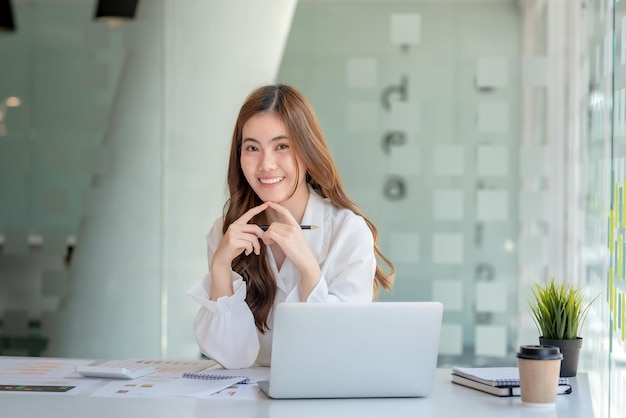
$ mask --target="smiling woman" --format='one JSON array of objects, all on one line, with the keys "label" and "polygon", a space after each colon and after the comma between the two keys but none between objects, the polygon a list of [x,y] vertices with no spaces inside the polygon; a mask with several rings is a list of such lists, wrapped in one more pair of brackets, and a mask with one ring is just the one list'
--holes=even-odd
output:
[{"label": "smiling woman", "polygon": [[302,213],[298,213],[298,209],[303,209],[309,192],[305,186],[306,169],[300,157],[291,150],[287,129],[279,116],[273,113],[260,113],[251,117],[244,126],[242,136],[241,155],[240,159],[242,170],[247,181],[259,198],[264,201],[284,202],[284,206],[291,206],[290,209],[298,221],[302,219]]},{"label": "smiling woman", "polygon": [[[242,105],[232,137],[228,174],[230,197],[225,206],[224,216],[217,219],[207,237],[209,271],[201,282],[190,290],[190,295],[202,305],[196,317],[195,328],[198,344],[204,353],[227,368],[243,368],[254,364],[269,365],[271,354],[272,309],[280,302],[342,302],[373,301],[380,288],[391,290],[395,266],[379,250],[377,229],[359,210],[347,195],[312,107],[298,91],[286,85],[270,85],[255,90]],[[384,261],[391,271],[385,273],[376,259]],[[320,228],[302,228],[301,224],[316,225]]]}]

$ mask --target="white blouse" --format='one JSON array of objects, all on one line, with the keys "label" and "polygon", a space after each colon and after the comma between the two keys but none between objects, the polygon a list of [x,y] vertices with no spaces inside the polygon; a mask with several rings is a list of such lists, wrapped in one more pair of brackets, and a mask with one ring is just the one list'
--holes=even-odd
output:
[{"label": "white blouse", "polygon": [[[302,231],[320,266],[322,278],[305,302],[356,302],[373,301],[373,286],[376,264],[372,234],[363,218],[346,209],[338,208],[311,189],[302,224],[319,226],[319,229]],[[194,324],[196,338],[202,353],[229,369],[249,367],[255,363],[262,366],[270,366],[271,356],[273,310],[270,314],[268,322],[270,328],[264,335],[257,330],[252,313],[245,301],[246,285],[239,273],[232,272],[234,295],[221,297],[216,301],[210,300],[211,277],[210,268],[212,257],[222,237],[223,218],[218,218],[207,236],[209,273],[197,284],[189,290],[188,294],[201,305]],[[300,271],[286,258],[279,272],[270,247],[267,256],[278,287],[273,307],[282,302],[299,302]]]}]

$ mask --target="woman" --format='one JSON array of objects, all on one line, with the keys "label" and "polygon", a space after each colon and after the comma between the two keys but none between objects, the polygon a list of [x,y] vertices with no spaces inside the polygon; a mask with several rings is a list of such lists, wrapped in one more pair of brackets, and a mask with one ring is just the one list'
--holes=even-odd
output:
[{"label": "woman", "polygon": [[[272,308],[282,302],[357,302],[372,301],[380,288],[391,290],[395,266],[379,251],[377,229],[358,209],[346,194],[323,134],[311,106],[298,91],[286,85],[270,85],[258,89],[251,93],[241,108],[232,137],[228,174],[230,197],[225,206],[225,214],[215,222],[207,237],[209,274],[188,293],[202,305],[195,320],[196,339],[203,353],[226,368],[246,368],[255,363],[265,366],[270,364],[272,335]],[[377,257],[389,265],[390,273],[384,272],[377,263]],[[318,228],[305,230],[300,225],[312,225]]]}]

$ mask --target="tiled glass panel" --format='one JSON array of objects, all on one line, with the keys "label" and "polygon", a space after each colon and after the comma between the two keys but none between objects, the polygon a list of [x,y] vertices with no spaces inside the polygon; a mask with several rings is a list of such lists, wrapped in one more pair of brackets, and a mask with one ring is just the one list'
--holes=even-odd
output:
[{"label": "tiled glass panel", "polygon": [[[519,162],[515,157],[519,145],[521,66],[521,15],[519,7],[509,2],[299,2],[277,81],[297,86],[312,101],[350,194],[379,228],[382,249],[397,265],[397,279],[394,294],[381,294],[381,300],[442,300],[446,306],[442,344],[443,363],[474,364],[476,355],[496,358],[503,363],[514,364],[512,316],[517,314],[516,300],[502,307],[482,305],[483,311],[477,311],[474,301],[474,289],[492,294],[492,286],[504,285],[503,293],[516,287]],[[496,329],[497,349],[480,346],[477,351],[477,324],[488,334]],[[532,83],[541,83],[541,61],[529,63],[536,73]],[[311,51],[312,60],[303,59],[303,51]],[[532,173],[542,172],[531,160]],[[353,35],[344,36],[347,25]]]}]

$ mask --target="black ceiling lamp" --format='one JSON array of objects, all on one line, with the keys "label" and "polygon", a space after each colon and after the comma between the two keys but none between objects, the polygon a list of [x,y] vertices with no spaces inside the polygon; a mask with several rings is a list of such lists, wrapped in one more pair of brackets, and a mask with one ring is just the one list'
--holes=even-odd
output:
[{"label": "black ceiling lamp", "polygon": [[10,0],[0,0],[0,32],[15,32],[16,28],[15,23],[13,16],[11,2]]},{"label": "black ceiling lamp", "polygon": [[94,19],[99,20],[117,20],[117,21],[134,19],[139,0],[98,0],[96,9]]}]

